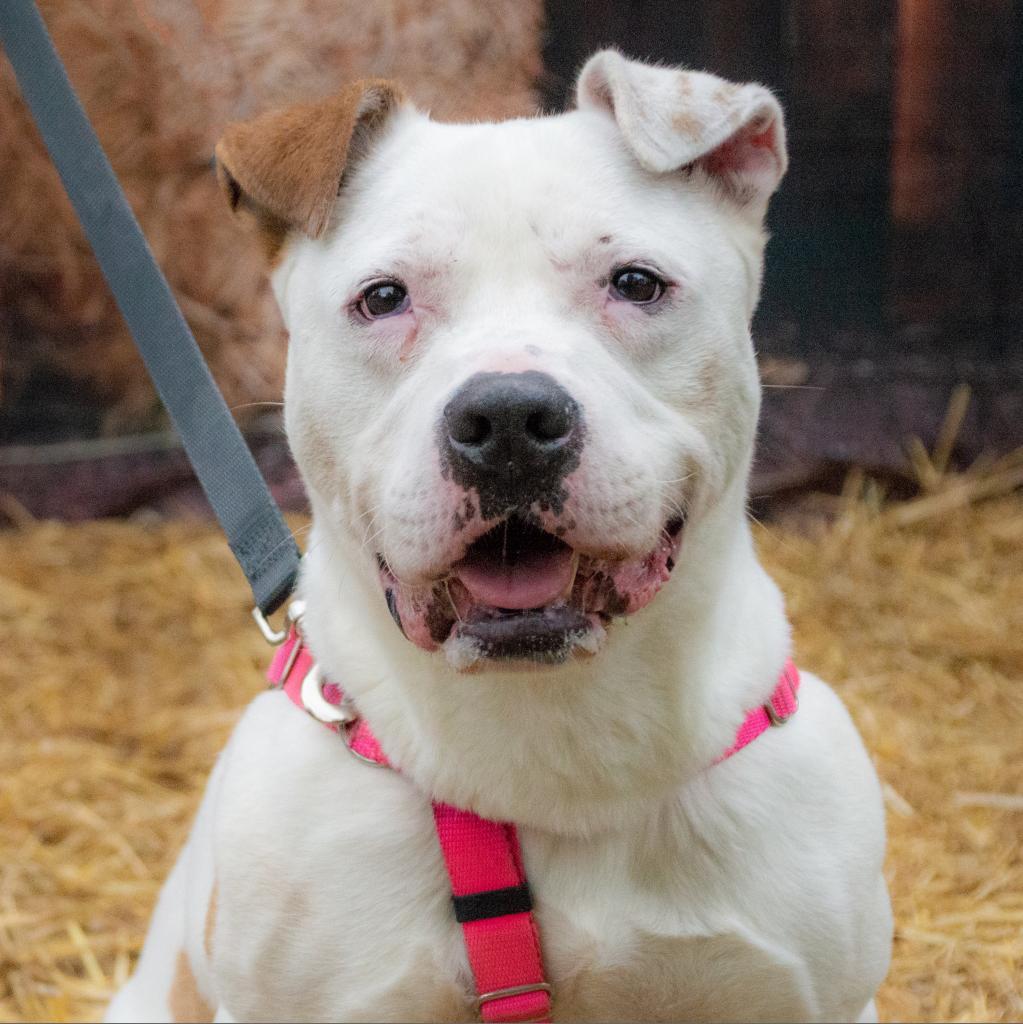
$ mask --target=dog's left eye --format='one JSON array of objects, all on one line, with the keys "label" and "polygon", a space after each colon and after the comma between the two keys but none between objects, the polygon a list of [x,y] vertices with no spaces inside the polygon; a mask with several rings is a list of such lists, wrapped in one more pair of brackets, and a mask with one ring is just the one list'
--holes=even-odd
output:
[{"label": "dog's left eye", "polygon": [[377,281],[363,291],[356,304],[358,311],[368,320],[379,319],[404,312],[409,307],[409,297],[406,287],[396,280]]},{"label": "dog's left eye", "polygon": [[613,296],[640,305],[651,304],[661,298],[665,290],[665,282],[651,271],[635,266],[627,266],[616,270],[611,279],[611,291]]}]

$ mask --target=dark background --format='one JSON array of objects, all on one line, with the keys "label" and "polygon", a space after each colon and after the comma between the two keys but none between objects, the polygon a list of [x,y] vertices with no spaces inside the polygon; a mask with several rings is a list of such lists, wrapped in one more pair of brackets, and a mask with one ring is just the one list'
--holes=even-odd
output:
[{"label": "dark background", "polygon": [[769,387],[765,394],[760,475],[762,486],[833,481],[850,462],[897,475],[905,468],[905,446],[910,436],[932,445],[956,384],[969,384],[973,396],[953,457],[960,463],[1023,444],[1023,97],[1023,8],[1006,0],[782,0],[549,0],[544,94],[551,109],[565,105],[578,66],[596,48],[613,44],[629,55],[707,70],[738,80],[757,80],[775,90],[786,110],[791,165],[769,215],[772,238],[755,336]]}]

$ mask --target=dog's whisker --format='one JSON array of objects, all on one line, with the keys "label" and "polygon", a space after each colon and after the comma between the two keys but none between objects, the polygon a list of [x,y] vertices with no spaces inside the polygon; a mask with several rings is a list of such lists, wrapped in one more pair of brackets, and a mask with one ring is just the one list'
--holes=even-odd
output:
[{"label": "dog's whisker", "polygon": [[383,507],[383,502],[380,502],[364,510],[359,515],[360,520],[367,517],[371,517]]},{"label": "dog's whisker", "polygon": [[364,538],[362,545],[362,549],[364,553],[375,556],[376,552],[371,547],[377,539],[382,536],[386,529],[386,523],[376,530]]},{"label": "dog's whisker", "polygon": [[694,476],[694,473],[690,472],[683,475],[683,476],[671,479],[663,479],[653,478],[652,483],[659,485],[668,485],[686,482]]},{"label": "dog's whisker", "polygon": [[456,604],[450,592],[450,578],[446,577],[442,582],[444,591],[448,601],[457,621],[460,623],[463,621]]},{"label": "dog's whisker", "polygon": [[283,539],[266,553],[266,558],[273,554],[290,541],[292,541],[298,544],[300,536],[312,529],[312,523],[296,531],[289,531],[287,538]]}]

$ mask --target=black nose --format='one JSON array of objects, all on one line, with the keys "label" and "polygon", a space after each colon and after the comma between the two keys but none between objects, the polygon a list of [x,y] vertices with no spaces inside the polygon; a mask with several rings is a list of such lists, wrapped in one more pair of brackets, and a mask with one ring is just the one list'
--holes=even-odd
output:
[{"label": "black nose", "polygon": [[489,514],[498,515],[510,508],[550,499],[552,493],[560,493],[560,481],[578,464],[581,441],[581,420],[579,406],[569,393],[549,375],[535,371],[516,373],[480,373],[465,381],[443,411],[443,445],[457,482],[478,488],[482,499],[485,490],[502,508]]}]

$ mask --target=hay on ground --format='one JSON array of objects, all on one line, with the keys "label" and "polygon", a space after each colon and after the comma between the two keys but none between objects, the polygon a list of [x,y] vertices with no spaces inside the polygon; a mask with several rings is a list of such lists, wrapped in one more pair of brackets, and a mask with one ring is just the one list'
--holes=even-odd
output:
[{"label": "hay on ground", "polygon": [[[100,523],[74,527],[43,522],[0,534],[0,625],[7,653],[0,670],[0,1020],[73,1020],[95,1018],[113,989],[127,978],[160,885],[184,837],[211,764],[244,702],[259,692],[267,650],[248,620],[246,587],[213,525]],[[1023,1018],[1020,977],[1023,954],[1023,563],[1023,497],[968,477],[937,486],[917,502],[886,509],[858,496],[829,526],[811,533],[757,528],[762,556],[788,596],[799,662],[832,681],[853,712],[882,775],[889,814],[890,846],[887,867],[897,922],[893,967],[878,1000],[883,1020],[1012,1020]]]}]

